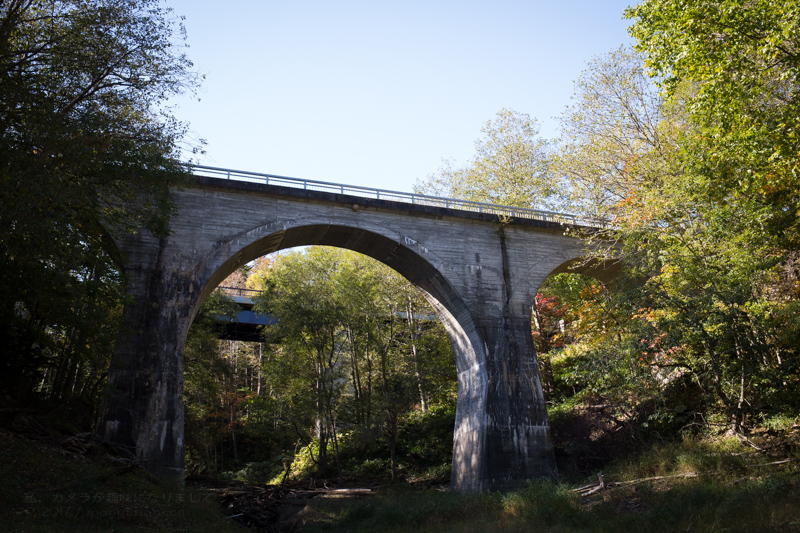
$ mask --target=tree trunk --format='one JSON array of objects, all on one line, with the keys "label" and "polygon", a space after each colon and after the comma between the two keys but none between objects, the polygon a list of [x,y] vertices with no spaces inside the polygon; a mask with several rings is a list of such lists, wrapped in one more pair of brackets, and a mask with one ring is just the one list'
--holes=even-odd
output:
[{"label": "tree trunk", "polygon": [[397,418],[393,403],[393,398],[390,397],[389,391],[387,371],[387,360],[388,343],[385,348],[381,350],[381,369],[385,407],[389,419],[390,429],[389,434],[390,440],[391,470],[391,479],[394,480],[396,475],[396,444]]},{"label": "tree trunk", "polygon": [[395,481],[396,475],[396,469],[397,465],[396,456],[397,428],[397,415],[393,408],[390,413],[390,446],[391,468],[391,479]]},{"label": "tree trunk", "polygon": [[316,422],[316,435],[319,446],[319,456],[317,477],[325,477],[327,474],[327,434],[324,420],[325,414],[325,392],[324,365],[322,351],[318,348],[316,351],[316,374],[316,409],[317,413]]},{"label": "tree trunk", "polygon": [[372,372],[373,366],[369,348],[369,336],[368,336],[365,348],[365,356],[367,364],[367,393],[365,409],[365,415],[366,421],[369,421],[371,417],[371,402],[373,386],[372,385]]},{"label": "tree trunk", "polygon": [[234,379],[236,370],[236,360],[234,359],[235,349],[234,341],[229,341],[229,350],[231,367],[231,371],[229,379],[229,387],[230,385],[229,396],[230,424],[230,431],[234,461],[238,461],[238,449],[235,428],[235,406],[236,400]]},{"label": "tree trunk", "polygon": [[414,373],[420,401],[420,408],[423,413],[427,412],[427,405],[426,396],[424,392],[421,375],[419,369],[417,347],[416,342],[417,338],[416,323],[414,316],[414,309],[411,296],[407,296],[407,318],[411,340],[411,348],[413,363]]},{"label": "tree trunk", "polygon": [[351,368],[351,378],[353,385],[356,420],[363,423],[365,421],[364,414],[362,391],[361,392],[360,374],[358,368],[358,361],[357,348],[354,334],[352,328],[348,327],[346,330],[347,337],[351,348],[350,350]]},{"label": "tree trunk", "polygon": [[257,396],[261,396],[262,380],[262,372],[263,350],[263,343],[259,342],[259,353],[258,364],[257,387]]}]

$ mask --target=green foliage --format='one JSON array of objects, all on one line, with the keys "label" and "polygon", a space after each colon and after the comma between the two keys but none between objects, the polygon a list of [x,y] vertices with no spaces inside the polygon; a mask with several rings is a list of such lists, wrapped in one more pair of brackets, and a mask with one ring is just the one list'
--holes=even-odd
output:
[{"label": "green foliage", "polygon": [[673,159],[673,172],[656,181],[647,181],[625,201],[621,227],[633,272],[649,279],[637,299],[641,356],[654,367],[691,374],[704,389],[714,392],[719,407],[735,431],[743,430],[760,413],[781,410],[797,413],[796,399],[780,390],[797,381],[797,319],[789,315],[797,311],[795,251],[797,242],[797,141],[792,133],[797,126],[797,55],[791,52],[798,44],[798,9],[783,2],[697,2],[688,7],[683,2],[650,0],[625,12],[636,21],[631,30],[649,65],[664,78],[665,95],[688,109],[687,127],[680,136],[680,150]]},{"label": "green foliage", "polygon": [[449,480],[452,461],[453,433],[455,418],[455,404],[452,400],[447,403],[433,406],[426,412],[414,411],[407,418],[398,436],[400,442],[399,453],[408,467],[409,471],[416,472],[415,478],[426,479]]},{"label": "green foliage", "polygon": [[[615,230],[595,239],[597,257],[608,256],[608,242],[616,243],[614,251],[624,259],[625,273],[604,299],[594,297],[569,316],[573,343],[551,363],[554,385],[561,395],[603,399],[626,404],[642,431],[663,434],[701,425],[744,433],[760,422],[781,413],[791,419],[798,415],[798,375],[797,204],[797,141],[792,133],[797,126],[798,25],[799,9],[784,2],[681,2],[677,0],[647,0],[625,12],[635,22],[630,32],[638,39],[637,53],[622,49],[594,59],[576,84],[576,104],[565,112],[562,123],[564,135],[555,168],[571,177],[577,205],[595,206],[596,213],[614,216]],[[561,286],[556,292],[568,299],[570,292]],[[655,77],[648,81],[645,66]]]},{"label": "green foliage", "polygon": [[[455,417],[455,406],[451,402],[447,404],[437,404],[426,412],[412,411],[405,413],[400,422],[397,437],[396,456],[397,464],[395,471],[413,481],[430,481],[445,482],[449,480],[452,460],[453,432]],[[364,479],[392,479],[392,465],[389,437],[381,427],[376,428],[361,424],[353,426],[348,430],[337,435],[337,440],[340,451],[343,476]],[[309,443],[295,451],[292,460],[288,455],[267,463],[250,464],[245,468],[233,474],[237,479],[254,480],[253,473],[258,468],[272,468],[273,474],[269,482],[275,484],[280,483],[284,478],[284,471],[276,469],[276,465],[285,463],[288,468],[288,480],[308,479],[317,473],[320,443],[313,437]],[[327,454],[334,455],[332,440],[329,438]]]},{"label": "green foliage", "polygon": [[[308,505],[308,531],[475,531],[529,531],[536,529],[561,532],[646,531],[792,531],[797,528],[798,480],[796,466],[764,466],[771,460],[749,452],[735,438],[715,441],[690,441],[654,446],[634,456],[608,466],[603,472],[606,489],[592,496],[580,497],[566,484],[537,480],[520,489],[503,494],[470,495],[394,486],[380,491],[371,499],[316,499]],[[674,476],[694,473],[698,476],[678,478],[648,479],[654,476]],[[598,483],[594,475],[579,484]]]},{"label": "green foliage", "polygon": [[123,293],[119,256],[114,241],[142,228],[164,235],[170,213],[168,186],[183,183],[186,173],[179,158],[184,127],[164,112],[163,105],[171,96],[194,86],[190,63],[176,48],[172,37],[181,29],[156,0],[13,0],[0,5],[0,147],[0,317],[4,337],[0,389],[21,399],[32,391],[34,382],[55,401],[78,389],[92,395],[98,394],[98,378],[107,368]]},{"label": "green foliage", "polygon": [[235,480],[257,485],[270,484],[276,485],[281,483],[284,478],[285,468],[283,456],[278,456],[271,460],[258,462],[249,462],[241,469],[234,471],[227,471],[220,474],[220,479]]},{"label": "green foliage", "polygon": [[[310,442],[295,452],[293,459],[289,467],[289,479],[295,480],[300,479],[307,479],[315,476],[317,472],[319,463],[318,459],[320,456],[320,444],[318,440],[312,438]],[[271,482],[281,482],[275,477]]]},{"label": "green foliage", "polygon": [[483,518],[482,513],[494,511],[493,506],[496,497],[467,496],[454,493],[427,491],[417,491],[400,488],[391,488],[378,494],[376,502],[370,502],[368,509],[362,505],[350,507],[340,514],[337,523],[351,531],[419,531],[446,528],[450,524],[461,523],[466,518]]},{"label": "green foliage", "polygon": [[[512,493],[472,495],[401,485],[382,488],[367,498],[318,497],[304,501],[304,531],[394,531],[465,532],[502,531],[523,532],[537,529],[566,532],[639,531],[795,531],[798,525],[797,507],[800,502],[800,483],[796,464],[766,465],[774,459],[756,453],[733,438],[714,441],[687,440],[679,444],[660,445],[604,469],[605,491],[580,499],[566,484],[535,481]],[[4,430],[0,468],[4,481],[0,488],[0,526],[5,531],[63,531],[109,529],[121,531],[172,531],[186,527],[193,531],[226,531],[234,525],[221,514],[213,492],[192,487],[183,489],[155,485],[136,471],[120,473],[104,459],[90,453],[77,461],[53,444],[28,440]],[[696,477],[641,481],[645,477],[682,474],[700,472]],[[241,470],[249,475],[268,468],[268,464],[252,464]],[[597,483],[596,475],[587,482]]]},{"label": "green foliage", "polygon": [[[239,310],[217,292],[205,302],[187,338],[185,390],[187,466],[195,471],[243,479],[267,478],[277,484],[288,471],[288,479],[330,476],[333,461],[339,476],[368,475],[382,478],[431,471],[430,475],[442,475],[451,463],[455,389],[454,359],[442,325],[429,318],[435,314],[416,289],[392,270],[360,254],[331,248],[311,247],[305,250],[280,254],[231,277],[231,281],[264,291],[255,299],[257,311],[276,317],[277,323],[264,328],[264,343],[236,343],[218,340],[220,320]],[[425,442],[433,449],[408,450]]]},{"label": "green foliage", "polygon": [[664,88],[671,95],[681,83],[692,83],[697,92],[688,105],[697,133],[693,141],[703,147],[695,155],[706,171],[715,173],[715,192],[719,195],[737,193],[761,206],[770,207],[773,215],[768,224],[773,233],[788,231],[785,242],[793,242],[797,238],[798,174],[798,151],[800,119],[800,100],[797,92],[800,62],[797,52],[800,41],[800,8],[790,2],[775,0],[713,2],[707,1],[694,2],[689,6],[676,0],[648,0],[626,11],[626,16],[635,20],[630,32],[638,39],[638,48],[646,53],[650,67],[665,78]]},{"label": "green foliage", "polygon": [[343,430],[359,424],[381,429],[387,437],[392,467],[396,470],[397,438],[402,414],[418,403],[423,408],[444,384],[452,380],[453,360],[441,325],[418,319],[418,315],[434,315],[432,311],[413,287],[395,272],[359,254],[325,247],[315,247],[279,256],[270,268],[254,275],[255,284],[266,290],[258,300],[257,309],[278,319],[276,324],[265,329],[265,335],[273,342],[279,342],[286,352],[277,362],[295,377],[284,390],[296,398],[303,395],[307,409],[304,419],[313,421],[314,435],[320,446],[319,475],[324,475],[330,439],[340,474],[342,470],[342,447],[347,444],[338,440]]},{"label": "green foliage", "polygon": [[454,169],[452,161],[445,161],[445,166],[436,174],[429,176],[426,181],[416,183],[415,189],[422,193],[511,206],[556,209],[563,199],[560,184],[548,173],[549,163],[548,142],[538,136],[539,124],[526,114],[503,108],[493,121],[488,121],[481,129],[483,137],[475,143],[476,156],[464,167]]},{"label": "green foliage", "polygon": [[747,448],[734,439],[704,440],[684,439],[678,442],[658,443],[643,451],[615,462],[605,470],[605,475],[610,479],[635,479],[682,474],[693,472],[709,472],[742,471],[745,465],[753,462],[754,458],[749,456]]},{"label": "green foliage", "polygon": [[613,218],[624,200],[646,180],[659,180],[665,171],[666,159],[673,148],[675,129],[681,126],[679,107],[665,108],[654,84],[646,74],[643,56],[628,48],[621,47],[617,50],[593,57],[575,83],[574,104],[566,108],[560,119],[562,136],[554,159],[553,172],[567,179],[570,193],[570,209],[588,216]]},{"label": "green foliage", "polygon": [[504,495],[502,499],[503,512],[514,517],[519,517],[530,523],[541,523],[547,525],[572,525],[579,524],[584,521],[580,514],[580,501],[578,496],[570,490],[568,486],[541,480],[535,480],[528,483],[526,487]]}]

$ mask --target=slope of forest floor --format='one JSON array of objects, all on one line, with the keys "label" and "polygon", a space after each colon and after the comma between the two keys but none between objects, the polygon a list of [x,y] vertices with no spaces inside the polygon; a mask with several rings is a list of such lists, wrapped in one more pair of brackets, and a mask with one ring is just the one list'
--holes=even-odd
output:
[{"label": "slope of forest floor", "polygon": [[359,531],[528,531],[532,529],[557,532],[630,531],[800,531],[800,426],[787,427],[783,432],[759,431],[751,439],[760,451],[728,437],[658,444],[607,463],[601,475],[558,482],[535,481],[523,489],[505,494],[463,495],[449,492],[443,483],[415,483],[353,478],[339,486],[334,481],[310,480],[275,486],[191,477],[184,488],[166,486],[151,477],[116,451],[94,441],[88,434],[66,435],[37,416],[17,415],[0,429],[0,530],[12,532],[61,531],[244,531]]},{"label": "slope of forest floor", "polygon": [[75,532],[112,531],[117,533],[139,531],[171,532],[196,531],[234,532],[242,530],[225,519],[215,495],[205,490],[165,485],[149,476],[134,462],[111,449],[94,441],[89,434],[67,435],[62,427],[34,414],[16,414],[10,424],[6,412],[6,419],[0,430],[0,531],[14,533],[71,531]]}]

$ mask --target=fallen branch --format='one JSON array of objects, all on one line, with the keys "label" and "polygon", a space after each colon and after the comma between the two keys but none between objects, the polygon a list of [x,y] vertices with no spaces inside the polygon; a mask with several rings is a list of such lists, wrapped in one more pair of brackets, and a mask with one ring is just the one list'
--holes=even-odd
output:
[{"label": "fallen branch", "polygon": [[634,480],[623,482],[613,482],[614,486],[628,486],[650,481],[658,481],[668,479],[685,478],[696,477],[701,474],[698,472],[689,472],[687,473],[679,474],[663,476],[658,476]]},{"label": "fallen branch", "polygon": [[759,446],[754,443],[745,435],[736,432],[735,434],[740,443],[746,444],[759,452],[764,453],[765,449]]},{"label": "fallen branch", "polygon": [[[619,486],[629,486],[651,481],[658,481],[670,479],[698,477],[702,472],[690,472],[686,473],[663,476],[657,476],[627,481],[603,483],[602,473],[599,476],[599,483],[587,485],[571,490],[582,495],[580,496],[589,496],[607,488]],[[745,467],[754,468],[759,467],[781,465],[800,461],[800,458],[792,458],[766,463],[745,465]],[[737,483],[748,478],[742,478],[733,483]]]},{"label": "fallen branch", "polygon": [[796,458],[792,459],[788,459],[766,463],[758,464],[754,464],[744,465],[747,467],[754,467],[769,466],[785,464],[800,461],[800,459]]},{"label": "fallen branch", "polygon": [[602,490],[606,487],[602,473],[598,473],[598,480],[600,482],[596,485],[590,485],[572,490],[575,492],[579,492],[589,489],[583,492],[582,496],[587,496],[593,494]]},{"label": "fallen branch", "polygon": [[587,496],[598,492],[607,488],[619,486],[628,486],[650,481],[657,481],[669,479],[696,477],[701,474],[697,472],[686,473],[664,476],[657,476],[621,482],[611,482],[605,483],[601,474],[599,483],[586,486],[571,490],[581,494],[581,496]]},{"label": "fallen branch", "polygon": [[572,492],[580,492],[591,489],[597,486],[596,484],[592,483],[593,484],[586,485],[578,488],[572,489]]}]

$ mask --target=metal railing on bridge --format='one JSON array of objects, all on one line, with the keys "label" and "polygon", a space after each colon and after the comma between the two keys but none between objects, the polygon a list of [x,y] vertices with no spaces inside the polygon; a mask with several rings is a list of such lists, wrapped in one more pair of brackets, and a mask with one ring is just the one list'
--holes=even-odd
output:
[{"label": "metal railing on bridge", "polygon": [[500,217],[521,218],[596,228],[605,228],[611,225],[606,220],[526,208],[515,207],[413,193],[409,193],[311,180],[268,174],[197,165],[189,165],[191,171],[194,175],[232,180],[250,182],[300,189],[333,193],[368,198],[393,201],[416,205],[439,207],[496,215]]},{"label": "metal railing on bridge", "polygon": [[264,291],[260,290],[235,287],[223,286],[218,286],[216,290],[221,292],[228,296],[232,297],[236,297],[252,299],[255,296],[261,295]]},{"label": "metal railing on bridge", "polygon": [[[238,303],[246,303],[248,306],[252,304],[252,298],[264,293],[266,291],[227,286],[218,286],[216,290],[232,298],[239,298]],[[439,316],[419,313],[414,313],[413,317],[417,320],[428,321],[439,321]],[[403,311],[395,311],[393,315],[406,321],[408,314]]]}]

